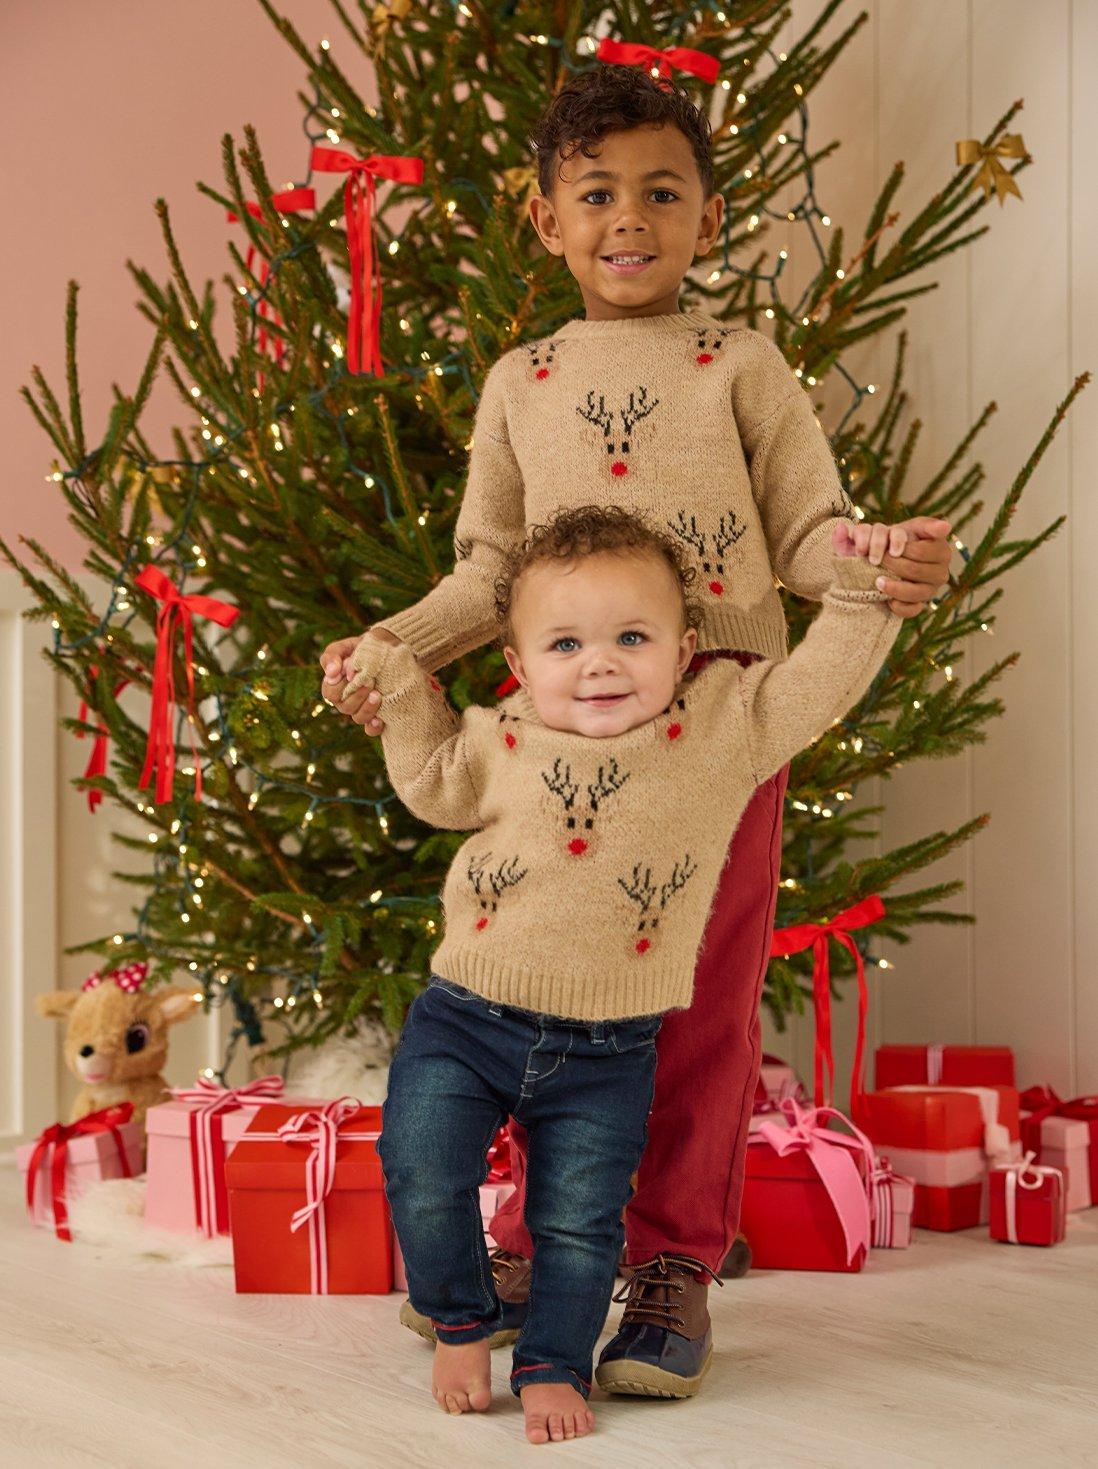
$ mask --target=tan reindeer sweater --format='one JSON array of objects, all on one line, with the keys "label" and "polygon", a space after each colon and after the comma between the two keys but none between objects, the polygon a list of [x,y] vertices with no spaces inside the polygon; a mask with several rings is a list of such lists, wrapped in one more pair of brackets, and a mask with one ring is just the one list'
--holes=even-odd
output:
[{"label": "tan reindeer sweater", "polygon": [[599,738],[547,728],[523,689],[491,708],[471,707],[459,719],[435,678],[418,664],[410,649],[363,637],[354,655],[359,672],[375,678],[382,695],[383,747],[393,787],[411,812],[435,826],[474,832],[461,846],[443,884],[444,937],[432,957],[434,972],[492,1000],[554,1016],[591,1020],[654,1014],[690,1005],[696,957],[729,842],[753,790],[859,700],[881,665],[901,623],[871,586],[878,570],[861,559],[835,559],[835,583],[804,640],[787,660],[755,663],[745,670],[732,660],[714,659],[681,684],[661,716],[618,736]]},{"label": "tan reindeer sweater", "polygon": [[475,420],[467,483],[455,529],[455,569],[414,605],[380,622],[411,647],[425,668],[434,669],[495,637],[494,586],[505,550],[559,508],[612,503],[649,512],[656,524],[678,536],[700,575],[695,587],[705,611],[698,647],[748,650],[771,660],[786,656],[786,628],[775,579],[799,594],[819,601],[831,582],[830,539],[835,518],[851,518],[854,509],[842,488],[832,452],[805,390],[774,343],[756,330],[728,328],[704,312],[687,312],[612,320],[571,319],[551,337],[520,345],[500,357],[486,377]]}]

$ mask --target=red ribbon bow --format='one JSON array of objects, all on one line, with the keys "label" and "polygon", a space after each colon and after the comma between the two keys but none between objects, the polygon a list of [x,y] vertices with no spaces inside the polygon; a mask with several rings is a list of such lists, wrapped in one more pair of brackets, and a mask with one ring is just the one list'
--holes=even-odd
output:
[{"label": "red ribbon bow", "polygon": [[510,1157],[510,1136],[508,1126],[503,1126],[498,1131],[487,1153],[488,1173],[485,1181],[492,1184],[512,1181],[512,1169]]},{"label": "red ribbon bow", "polygon": [[646,44],[618,41],[608,37],[602,37],[595,59],[613,64],[633,65],[658,68],[660,78],[665,80],[671,77],[672,68],[689,73],[710,84],[714,83],[719,75],[720,65],[719,59],[701,51],[679,46],[671,46],[661,50]]},{"label": "red ribbon bow", "polygon": [[51,1190],[54,1225],[57,1238],[71,1243],[72,1235],[69,1227],[65,1181],[68,1143],[74,1137],[110,1132],[117,1149],[123,1175],[128,1178],[133,1176],[119,1128],[131,1120],[134,1108],[132,1102],[127,1101],[89,1114],[71,1124],[56,1123],[45,1129],[39,1136],[29,1162],[26,1179],[26,1199],[28,1211],[33,1218],[37,1175],[51,1145],[53,1149],[51,1168]]},{"label": "red ribbon bow", "polygon": [[[281,366],[287,347],[281,335],[268,333],[265,322],[268,318],[272,324],[280,327],[284,324],[279,314],[274,311],[265,292],[261,297],[257,313],[260,323],[257,339],[259,353],[266,354],[269,343],[273,343],[275,361]],[[315,208],[315,193],[311,188],[300,186],[270,196],[272,205],[280,214],[291,214]],[[260,267],[259,282],[261,290],[266,287],[270,273],[269,262],[264,258]],[[263,219],[261,207],[256,201],[246,201],[247,212],[255,219]],[[245,266],[252,275],[256,250],[254,244],[249,243]],[[228,223],[238,222],[239,216],[231,209],[227,214]],[[258,376],[258,390],[263,391],[264,376],[261,372]]]},{"label": "red ribbon bow", "polygon": [[[106,773],[109,742],[109,730],[100,717],[92,749],[84,773],[84,778],[89,779]],[[87,793],[88,808],[93,813],[102,800],[103,792],[98,789],[89,789]],[[88,700],[82,700],[77,717],[85,723],[88,719]],[[113,695],[116,700],[121,692],[131,681],[123,677],[114,687]],[[98,666],[92,666],[89,671],[89,676],[93,681],[98,675]],[[83,739],[86,732],[79,729],[76,733],[77,738]]]},{"label": "red ribbon bow", "polygon": [[855,1116],[864,1093],[864,1060],[868,995],[863,959],[849,932],[877,922],[886,910],[879,895],[872,895],[823,923],[805,923],[774,931],[770,956],[784,958],[811,947],[814,951],[813,992],[815,1016],[814,1099],[816,1105],[830,1104],[834,1087],[834,1060],[831,1029],[830,958],[829,939],[834,938],[850,952],[855,961],[859,994],[855,1056],[851,1076],[850,1111]]},{"label": "red ribbon bow", "polygon": [[[155,801],[159,804],[172,799],[176,756],[172,720],[175,699],[173,638],[176,625],[182,625],[184,633],[185,667],[188,691],[187,708],[190,715],[194,714],[193,641],[192,625],[194,613],[229,628],[239,615],[239,608],[205,595],[181,593],[158,567],[149,564],[135,579],[135,585],[163,603],[157,615],[157,643],[153,673],[153,696],[145,761],[138,788],[145,789],[156,769]],[[201,801],[202,789],[201,768],[192,724],[190,738],[195,767],[195,797]]]},{"label": "red ribbon bow", "polygon": [[347,172],[348,176],[344,189],[344,207],[351,275],[351,298],[349,314],[347,353],[348,370],[353,374],[365,372],[380,376],[384,371],[380,349],[380,320],[382,291],[374,231],[375,179],[380,177],[402,183],[419,184],[423,178],[423,159],[415,157],[375,155],[360,159],[342,150],[314,146],[310,166],[319,172]]}]

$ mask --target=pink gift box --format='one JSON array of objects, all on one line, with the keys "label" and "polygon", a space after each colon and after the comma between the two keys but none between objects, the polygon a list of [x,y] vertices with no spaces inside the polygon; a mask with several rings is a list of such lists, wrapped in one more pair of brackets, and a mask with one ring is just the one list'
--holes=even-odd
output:
[{"label": "pink gift box", "polygon": [[1038,1161],[1042,1164],[1061,1169],[1066,1175],[1066,1208],[1070,1212],[1089,1208],[1098,1201],[1093,1198],[1089,1163],[1091,1142],[1090,1125],[1086,1121],[1056,1116],[1045,1117],[1036,1127],[1031,1127],[1023,1114],[1022,1124],[1027,1146],[1037,1150]]},{"label": "pink gift box", "polygon": [[[221,1112],[211,1119],[207,1145],[210,1155],[205,1185],[196,1151],[200,1145],[192,1136],[192,1118],[202,1105],[199,1101],[173,1100],[149,1108],[146,1118],[148,1152],[145,1220],[148,1224],[176,1232],[229,1233],[228,1203],[224,1177],[224,1163],[246,1130],[260,1105],[273,1101],[303,1110],[324,1106],[324,1100],[286,1096],[274,1089],[245,1099],[235,1109]],[[210,1227],[203,1227],[199,1202],[200,1192],[206,1187],[205,1213]]]},{"label": "pink gift box", "polygon": [[[488,1227],[497,1209],[515,1190],[515,1185],[507,1183],[481,1185],[480,1190],[480,1211],[488,1248],[493,1248],[496,1243],[490,1234]],[[408,1287],[404,1265],[395,1231],[393,1235],[393,1288],[406,1291]]]},{"label": "pink gift box", "polygon": [[912,1241],[912,1217],[915,1193],[915,1179],[893,1172],[890,1161],[886,1156],[878,1159],[870,1178],[870,1188],[873,1222],[872,1246],[887,1248],[908,1248]]},{"label": "pink gift box", "polygon": [[[119,1156],[118,1147],[112,1132],[102,1131],[68,1138],[65,1162],[64,1187],[65,1202],[70,1205],[94,1183],[127,1176]],[[32,1220],[38,1226],[55,1228],[52,1189],[52,1169],[55,1144],[51,1142],[43,1152],[36,1172]],[[132,1122],[122,1122],[116,1129],[124,1150],[130,1176],[136,1176],[143,1171],[143,1140],[140,1128]],[[26,1175],[37,1146],[37,1140],[15,1148],[15,1155],[26,1189]]]}]

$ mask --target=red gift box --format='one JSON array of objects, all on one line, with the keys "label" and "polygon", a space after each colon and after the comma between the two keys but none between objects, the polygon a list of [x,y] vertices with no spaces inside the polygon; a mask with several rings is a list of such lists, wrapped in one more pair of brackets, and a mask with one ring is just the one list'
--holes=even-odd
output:
[{"label": "red gift box", "polygon": [[345,1098],[305,1112],[276,1104],[260,1108],[225,1164],[237,1292],[341,1294],[386,1293],[392,1289],[391,1223],[376,1144],[381,1128],[381,1108],[361,1106],[354,1098]]},{"label": "red gift box", "polygon": [[1005,1167],[992,1169],[989,1176],[990,1192],[990,1234],[992,1239],[1010,1243],[1048,1246],[1059,1242],[1064,1238],[1066,1226],[1066,1181],[1060,1168],[1034,1165],[1032,1153],[1027,1153],[1022,1162]]},{"label": "red gift box", "polygon": [[951,1087],[907,1086],[868,1093],[860,1106],[857,1120],[876,1146],[886,1153],[895,1169],[916,1181],[913,1222],[916,1226],[945,1231],[967,1228],[987,1222],[987,1175],[989,1166],[1016,1161],[1021,1155],[1018,1093],[1013,1087]]},{"label": "red gift box", "polygon": [[877,1048],[875,1055],[875,1083],[877,1091],[907,1084],[921,1084],[956,1086],[1011,1086],[1015,1084],[1014,1057],[1010,1048],[989,1046],[903,1045],[884,1045]]},{"label": "red gift box", "polygon": [[1020,1100],[1026,1113],[1022,1119],[1022,1141],[1026,1150],[1035,1152],[1040,1163],[1050,1166],[1071,1167],[1071,1177],[1068,1187],[1068,1207],[1072,1209],[1088,1207],[1098,1203],[1098,1096],[1083,1096],[1064,1102],[1049,1087],[1027,1089]]},{"label": "red gift box", "polygon": [[783,1116],[775,1121],[757,1118],[749,1135],[740,1228],[751,1247],[756,1268],[857,1272],[863,1269],[870,1241],[870,1205],[866,1182],[874,1161],[872,1146],[864,1134],[838,1132],[824,1125],[831,1117],[850,1127],[846,1118],[830,1107],[805,1109],[792,1097],[779,1104]]}]

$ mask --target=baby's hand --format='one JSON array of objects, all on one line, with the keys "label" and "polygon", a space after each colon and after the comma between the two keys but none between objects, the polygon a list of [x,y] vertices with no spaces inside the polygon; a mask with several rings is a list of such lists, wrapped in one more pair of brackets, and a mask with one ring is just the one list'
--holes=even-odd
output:
[{"label": "baby's hand", "polygon": [[907,532],[903,527],[869,522],[852,522],[844,520],[837,522],[833,532],[832,549],[834,554],[841,557],[864,556],[872,565],[880,565],[886,554],[895,557],[902,556],[907,544]]}]

